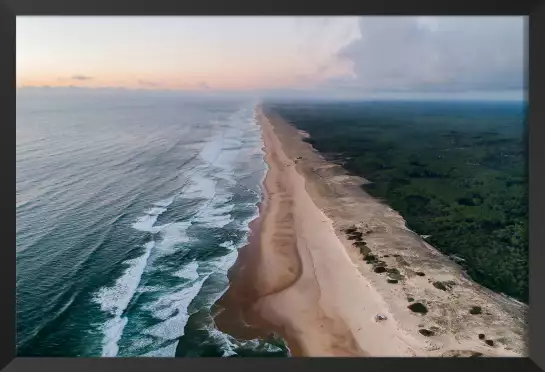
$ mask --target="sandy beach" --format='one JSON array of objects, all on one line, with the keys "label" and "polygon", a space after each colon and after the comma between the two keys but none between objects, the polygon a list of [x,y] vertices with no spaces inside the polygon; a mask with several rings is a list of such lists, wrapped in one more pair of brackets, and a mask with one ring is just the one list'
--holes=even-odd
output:
[{"label": "sandy beach", "polygon": [[[284,119],[262,107],[257,107],[257,117],[261,126],[268,172],[264,181],[264,200],[260,208],[260,217],[253,222],[249,245],[241,249],[238,259],[230,274],[231,287],[218,304],[225,309],[215,320],[219,328],[238,337],[249,338],[275,331],[285,338],[294,356],[522,356],[526,355],[526,306],[483,288],[467,278],[460,268],[426,243],[424,239],[406,228],[403,218],[395,211],[366,194],[359,186],[367,180],[349,175],[338,165],[328,162],[302,139],[308,135],[287,123]],[[363,258],[362,247],[390,271],[381,272]],[[419,304],[426,308],[424,312],[413,311],[408,307]],[[358,245],[346,230],[359,234]],[[475,305],[483,311],[475,315],[469,311]],[[436,286],[438,282],[451,284],[442,290]],[[399,280],[391,280],[394,270]],[[377,322],[378,313],[386,319]]]}]

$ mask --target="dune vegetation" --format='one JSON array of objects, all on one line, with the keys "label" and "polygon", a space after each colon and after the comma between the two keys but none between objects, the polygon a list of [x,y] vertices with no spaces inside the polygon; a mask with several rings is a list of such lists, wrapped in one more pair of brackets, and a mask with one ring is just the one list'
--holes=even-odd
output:
[{"label": "dune vegetation", "polygon": [[404,217],[410,229],[424,236],[429,243],[460,264],[475,281],[495,291],[503,293],[523,301],[528,302],[528,194],[524,116],[525,107],[522,103],[490,102],[362,102],[322,103],[276,103],[269,105],[298,128],[311,134],[306,140],[330,160],[341,164],[351,173],[362,176],[371,183],[361,186],[370,194],[384,201]]}]

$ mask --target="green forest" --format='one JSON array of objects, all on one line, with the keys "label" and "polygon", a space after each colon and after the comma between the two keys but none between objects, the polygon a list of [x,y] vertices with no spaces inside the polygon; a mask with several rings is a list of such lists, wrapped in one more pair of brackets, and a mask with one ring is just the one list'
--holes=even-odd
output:
[{"label": "green forest", "polygon": [[528,302],[528,194],[526,156],[525,107],[523,103],[494,102],[459,102],[332,102],[270,103],[268,107],[277,112],[298,128],[307,131],[311,137],[307,140],[327,158],[342,163],[347,170],[372,182],[363,189],[397,210],[404,217],[410,229],[422,235],[430,235],[427,241],[446,255],[453,256],[474,280],[495,291]]}]

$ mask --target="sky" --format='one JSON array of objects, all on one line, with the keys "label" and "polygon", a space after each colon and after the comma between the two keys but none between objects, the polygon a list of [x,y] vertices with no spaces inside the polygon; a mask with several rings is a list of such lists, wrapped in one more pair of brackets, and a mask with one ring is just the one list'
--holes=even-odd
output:
[{"label": "sky", "polygon": [[353,98],[362,97],[454,97],[469,98],[520,97],[525,94],[526,46],[526,17],[459,16],[417,17],[410,16],[276,17],[199,17],[195,16],[129,17],[68,17],[18,16],[16,20],[16,87],[61,87],[114,88],[211,92],[241,92],[290,96]]}]

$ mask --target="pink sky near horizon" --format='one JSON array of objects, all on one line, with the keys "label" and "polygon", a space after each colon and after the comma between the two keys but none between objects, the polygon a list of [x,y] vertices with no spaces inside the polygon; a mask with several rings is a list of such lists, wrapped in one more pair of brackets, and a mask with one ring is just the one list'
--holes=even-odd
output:
[{"label": "pink sky near horizon", "polygon": [[236,90],[269,89],[289,87],[304,87],[332,77],[350,75],[350,61],[344,61],[335,57],[338,51],[359,36],[357,18],[353,17],[44,17],[17,17],[16,52],[16,86],[63,86],[139,88],[143,89]]},{"label": "pink sky near horizon", "polygon": [[73,86],[93,88],[106,87],[114,88],[234,92],[290,94],[336,97],[369,97],[386,94],[395,96],[427,94],[431,96],[506,97],[523,98],[526,90],[526,38],[527,18],[519,16],[350,16],[321,17],[295,16],[236,16],[165,16],[159,17],[109,16],[57,17],[17,16],[16,21],[16,86]]}]

